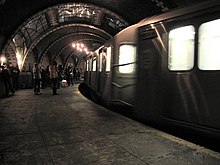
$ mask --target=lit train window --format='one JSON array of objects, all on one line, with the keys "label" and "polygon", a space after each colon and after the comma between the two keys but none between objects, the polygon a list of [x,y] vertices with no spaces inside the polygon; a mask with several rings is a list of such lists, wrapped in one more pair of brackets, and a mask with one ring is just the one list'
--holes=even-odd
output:
[{"label": "lit train window", "polygon": [[110,71],[111,63],[111,47],[109,47],[107,48],[106,57],[106,71]]},{"label": "lit train window", "polygon": [[103,52],[102,51],[99,55],[99,72],[103,71],[102,70],[102,61],[103,57],[101,56],[103,56]]},{"label": "lit train window", "polygon": [[92,62],[92,71],[96,71],[96,58],[94,58]]},{"label": "lit train window", "polygon": [[132,45],[121,45],[119,48],[119,72],[122,73],[131,73],[135,71],[135,66],[134,62],[136,61],[136,46]]},{"label": "lit train window", "polygon": [[186,26],[179,28],[171,30],[169,34],[169,43],[168,62],[168,68],[173,71],[189,70],[193,68],[194,62],[194,51],[195,33],[195,29],[194,27],[190,25],[191,26]]},{"label": "lit train window", "polygon": [[86,71],[89,71],[89,60],[86,60]]},{"label": "lit train window", "polygon": [[89,61],[89,71],[92,71],[92,58],[90,58]]},{"label": "lit train window", "polygon": [[199,69],[204,70],[220,70],[220,56],[219,52],[220,34],[220,19],[219,19],[217,20],[216,20],[204,23],[200,26],[199,31],[199,39],[198,58],[198,65]]}]

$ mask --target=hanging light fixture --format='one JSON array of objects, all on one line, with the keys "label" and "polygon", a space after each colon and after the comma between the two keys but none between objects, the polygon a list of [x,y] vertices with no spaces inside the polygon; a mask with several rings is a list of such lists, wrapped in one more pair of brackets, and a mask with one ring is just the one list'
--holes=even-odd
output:
[{"label": "hanging light fixture", "polygon": [[[86,52],[84,53],[89,54],[90,53],[88,49],[85,45],[84,43],[80,42],[79,43],[78,32],[78,25],[76,28],[76,41],[72,43],[72,47],[78,51],[81,52]],[[85,40],[83,39],[82,39],[83,41]]]},{"label": "hanging light fixture", "polygon": [[1,65],[3,65],[6,61],[6,57],[5,56],[1,56],[0,61],[1,61]]}]

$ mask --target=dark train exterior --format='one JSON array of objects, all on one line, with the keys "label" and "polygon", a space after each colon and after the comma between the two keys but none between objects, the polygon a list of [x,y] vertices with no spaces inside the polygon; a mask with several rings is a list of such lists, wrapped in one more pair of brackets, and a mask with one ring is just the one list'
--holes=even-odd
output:
[{"label": "dark train exterior", "polygon": [[206,135],[220,137],[220,1],[213,0],[185,7],[164,14],[148,18],[122,31],[110,40],[87,59],[87,70],[85,74],[85,82],[97,95],[102,104],[108,107],[122,105],[128,111],[132,111],[137,118],[143,121],[154,123],[161,125],[173,125],[188,129],[194,130]]}]

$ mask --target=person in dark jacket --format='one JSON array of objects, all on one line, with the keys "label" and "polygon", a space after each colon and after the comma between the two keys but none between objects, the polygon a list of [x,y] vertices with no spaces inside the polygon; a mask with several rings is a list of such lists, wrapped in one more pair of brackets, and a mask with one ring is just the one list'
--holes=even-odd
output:
[{"label": "person in dark jacket", "polygon": [[12,83],[10,70],[5,66],[3,66],[5,65],[1,66],[2,70],[1,75],[2,75],[2,79],[4,86],[6,94],[7,97],[9,93],[9,89],[13,96],[14,92],[15,93]]},{"label": "person in dark jacket", "polygon": [[11,70],[12,80],[13,86],[15,90],[18,90],[19,88],[19,77],[20,71],[18,65],[14,66],[13,66]]},{"label": "person in dark jacket", "polygon": [[46,72],[44,68],[45,67],[41,67],[41,88],[44,89],[45,89],[46,85]]},{"label": "person in dark jacket", "polygon": [[41,75],[41,71],[37,63],[36,62],[33,68],[33,72],[34,86],[34,94],[36,95],[40,95],[43,93],[40,93],[40,89]]},{"label": "person in dark jacket", "polygon": [[57,91],[58,87],[58,68],[57,63],[55,60],[52,65],[51,65],[49,69],[50,73],[50,77],[52,84],[51,83],[53,91],[53,95],[58,95]]}]

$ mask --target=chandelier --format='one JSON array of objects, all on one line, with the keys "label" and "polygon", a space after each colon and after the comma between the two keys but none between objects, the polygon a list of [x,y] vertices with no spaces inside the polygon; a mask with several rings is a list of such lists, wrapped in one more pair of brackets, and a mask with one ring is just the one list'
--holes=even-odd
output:
[{"label": "chandelier", "polygon": [[[78,37],[78,25],[76,28],[76,38],[77,38],[76,42],[74,42],[72,43],[72,47],[78,51],[83,53],[90,54],[91,53],[86,46],[86,45],[81,42],[79,42]],[[84,39],[81,40],[84,41]]]},{"label": "chandelier", "polygon": [[85,54],[90,54],[91,53],[88,49],[84,44],[80,42],[75,42],[77,43],[72,43],[72,47],[76,49],[77,51],[87,53]]}]

